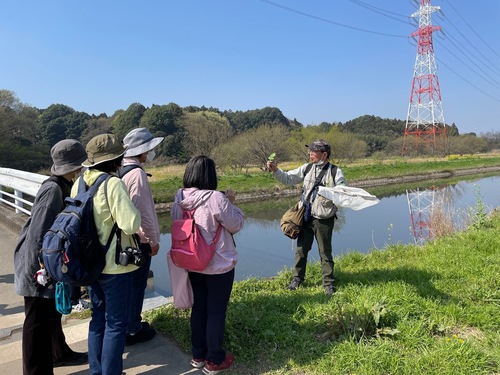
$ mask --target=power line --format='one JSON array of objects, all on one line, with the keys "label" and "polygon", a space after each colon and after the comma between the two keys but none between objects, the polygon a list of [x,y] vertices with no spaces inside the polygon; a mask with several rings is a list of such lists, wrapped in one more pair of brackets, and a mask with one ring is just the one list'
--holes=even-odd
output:
[{"label": "power line", "polygon": [[447,1],[452,9],[453,9],[462,20],[476,35],[497,57],[500,57],[500,54],[491,47],[475,30],[466,20],[456,9],[450,1]]},{"label": "power line", "polygon": [[[473,62],[472,57],[475,59],[485,67],[489,69],[493,73],[498,75],[500,72],[500,70],[495,71],[492,67],[488,65],[481,59],[475,54],[473,53],[464,45],[451,34],[449,34],[445,33],[445,35],[456,48],[463,54],[472,62]],[[474,64],[477,66],[475,62]],[[469,56],[466,55],[469,54]],[[485,74],[487,74],[486,71]]]},{"label": "power line", "polygon": [[[411,23],[408,16],[389,11],[358,0],[348,0],[351,2],[355,4],[365,8],[371,11],[379,14],[386,17],[394,20],[398,22],[400,22],[411,25]],[[392,14],[405,19],[405,21],[402,20],[392,16],[389,14]]]},{"label": "power line", "polygon": [[[378,32],[340,23],[292,8],[275,2],[270,0],[258,0],[269,5],[316,20],[327,23],[346,28],[367,33],[391,37],[404,38],[408,38],[408,36],[398,35]],[[406,16],[380,8],[358,0],[348,0],[373,12],[400,22],[411,24],[411,22],[405,22],[390,16],[387,14],[393,14],[399,17],[409,18]],[[500,102],[500,99],[493,96],[478,87],[454,70],[448,65],[436,58],[440,63],[461,79],[482,93],[496,101]],[[453,27],[458,30],[462,37],[477,50],[473,43],[468,40],[452,22],[448,20]],[[443,47],[460,61],[467,66],[464,62],[451,52],[447,48]],[[496,68],[480,51],[478,51],[485,59]],[[479,74],[472,69],[476,74]],[[490,77],[492,81],[496,82]],[[484,72],[480,67],[479,69]],[[491,83],[496,86],[494,83],[490,82]],[[455,45],[456,48],[459,48]]]},{"label": "power line", "polygon": [[[470,66],[468,65],[442,43],[438,41],[438,42],[441,46],[443,48],[447,51],[470,70],[475,73],[489,83],[495,87],[500,89],[500,83],[499,83],[493,78],[488,74],[479,66],[471,59],[466,55],[464,54],[478,69],[485,74],[487,78],[486,78],[476,71]],[[461,50],[456,46],[458,50],[462,52],[463,54],[463,51]]]},{"label": "power line", "polygon": [[442,61],[440,59],[436,58],[436,60],[438,60],[440,64],[445,66],[446,67],[452,72],[464,81],[473,87],[477,90],[481,92],[489,97],[494,100],[500,103],[500,99],[497,98],[493,96],[482,90],[478,87],[472,83],[455,71],[450,67]]},{"label": "power line", "polygon": [[[355,4],[365,8],[373,12],[398,21],[403,22],[400,20],[390,16],[387,14],[394,14],[398,16],[403,17],[402,15],[377,7],[359,0],[348,0]],[[487,76],[489,80],[473,69],[441,43],[439,44],[459,61],[461,62],[473,72],[477,74],[495,87],[499,88],[499,83],[473,61],[469,58],[473,64]],[[476,89],[496,101],[500,101],[500,100],[489,94],[472,83],[459,74],[448,65],[440,60],[440,64],[442,64],[461,79]],[[484,54],[479,51],[475,45],[467,39],[467,38],[447,17],[446,19],[459,33],[469,44],[473,46],[476,51],[495,69],[499,70]],[[456,44],[452,43],[451,44],[467,57],[462,50],[464,49],[470,54],[476,56],[471,53],[459,42],[463,48],[459,48]],[[467,24],[482,41],[487,44],[471,27],[459,13],[460,18]],[[485,62],[479,59],[477,60],[480,61],[487,67],[491,69]],[[458,15],[458,11],[452,6],[452,7]],[[490,49],[492,48],[488,45]]]},{"label": "power line", "polygon": [[358,31],[373,34],[391,37],[403,38],[407,38],[407,36],[398,35],[379,32],[365,29],[340,23],[320,17],[307,13],[300,11],[296,9],[285,6],[269,0],[258,0],[260,1],[276,7],[307,17],[314,19],[331,24]]},{"label": "power line", "polygon": [[494,69],[499,70],[488,58],[488,57],[483,54],[476,46],[476,45],[469,40],[461,31],[456,25],[447,18],[448,19],[446,19],[453,28],[472,46],[484,59],[486,61],[491,65]]}]

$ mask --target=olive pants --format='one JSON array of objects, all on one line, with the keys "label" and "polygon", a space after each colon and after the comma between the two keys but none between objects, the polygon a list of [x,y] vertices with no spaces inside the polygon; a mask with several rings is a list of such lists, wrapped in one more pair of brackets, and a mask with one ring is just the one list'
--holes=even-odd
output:
[{"label": "olive pants", "polygon": [[318,244],[323,280],[323,287],[333,285],[335,280],[333,274],[334,264],[332,254],[332,236],[335,218],[335,216],[327,219],[318,219],[314,218],[303,223],[302,231],[297,240],[297,247],[295,255],[294,264],[293,276],[304,280],[305,278],[308,253],[311,249],[315,238]]}]

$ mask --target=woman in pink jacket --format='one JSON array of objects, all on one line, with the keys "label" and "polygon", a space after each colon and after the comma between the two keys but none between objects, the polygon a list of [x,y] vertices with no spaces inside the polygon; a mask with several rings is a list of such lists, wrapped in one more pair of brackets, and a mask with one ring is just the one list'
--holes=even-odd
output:
[{"label": "woman in pink jacket", "polygon": [[233,356],[226,353],[222,346],[224,337],[226,312],[234,279],[234,270],[238,257],[233,235],[242,229],[244,221],[244,213],[234,205],[235,195],[230,189],[224,193],[217,191],[217,177],[215,164],[213,160],[205,156],[196,156],[191,159],[187,165],[183,179],[183,188],[177,192],[171,211],[171,215],[174,220],[181,219],[183,210],[195,210],[194,218],[202,235],[208,244],[212,243],[219,224],[223,225],[222,230],[216,246],[215,254],[205,270],[198,272],[189,272],[189,276],[192,286],[194,298],[190,322],[191,326],[192,352],[193,357],[191,361],[192,367],[203,368],[203,374],[212,375],[230,367],[233,362]]}]

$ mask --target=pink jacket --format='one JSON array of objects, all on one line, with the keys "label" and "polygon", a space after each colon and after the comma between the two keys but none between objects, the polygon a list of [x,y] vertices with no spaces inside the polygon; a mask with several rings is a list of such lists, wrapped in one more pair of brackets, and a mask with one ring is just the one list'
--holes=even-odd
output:
[{"label": "pink jacket", "polygon": [[238,256],[235,243],[232,235],[236,233],[242,229],[244,222],[244,215],[242,211],[228,200],[224,194],[218,191],[208,190],[200,190],[196,188],[190,188],[186,189],[179,189],[176,195],[171,211],[171,215],[174,220],[182,218],[182,210],[191,210],[196,209],[194,217],[199,230],[208,244],[212,243],[219,224],[223,227],[218,241],[216,247],[215,255],[205,270],[200,273],[207,274],[218,274],[225,273],[234,268],[238,260]]},{"label": "pink jacket", "polygon": [[[142,243],[149,243],[152,247],[158,244],[160,240],[160,230],[154,202],[148,178],[145,171],[141,168],[134,168],[122,178],[128,190],[130,198],[135,206],[139,211],[141,216],[141,225],[137,233],[140,237]],[[142,165],[136,158],[125,158],[123,164],[124,166],[132,164]]]}]

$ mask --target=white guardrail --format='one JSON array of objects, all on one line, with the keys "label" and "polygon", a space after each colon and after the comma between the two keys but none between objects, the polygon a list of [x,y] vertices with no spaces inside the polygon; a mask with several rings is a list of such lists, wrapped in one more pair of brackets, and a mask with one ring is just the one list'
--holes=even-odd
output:
[{"label": "white guardrail", "polygon": [[[33,205],[33,201],[38,191],[40,186],[49,176],[28,172],[7,168],[0,168],[0,203],[8,205],[12,207],[16,210],[16,213],[23,213],[29,215],[31,214],[31,208]],[[29,205],[29,210],[25,207]]]}]

